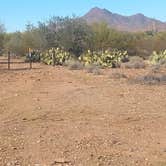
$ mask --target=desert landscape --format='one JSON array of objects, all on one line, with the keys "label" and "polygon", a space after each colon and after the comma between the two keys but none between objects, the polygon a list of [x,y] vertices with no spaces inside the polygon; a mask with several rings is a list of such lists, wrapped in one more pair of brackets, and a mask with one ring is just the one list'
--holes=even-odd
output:
[{"label": "desert landscape", "polygon": [[[150,85],[133,83],[129,80],[133,79],[135,76],[142,75],[149,72],[148,69],[125,69],[121,68],[113,69],[102,69],[100,74],[96,75],[89,73],[84,70],[70,70],[66,67],[60,66],[47,66],[39,63],[35,63],[32,70],[25,69],[28,64],[13,64],[10,71],[4,69],[6,66],[1,65],[0,76],[0,115],[0,165],[5,166],[130,166],[166,166],[166,84],[156,85]],[[117,73],[121,73],[127,77],[113,77]]]},{"label": "desert landscape", "polygon": [[80,1],[74,0],[67,1],[43,0],[30,0],[26,1],[18,0],[1,0],[0,13],[0,166],[166,166],[166,16],[165,11],[166,1],[160,0],[156,1],[144,0],[135,1],[127,0],[123,1],[107,0]]}]

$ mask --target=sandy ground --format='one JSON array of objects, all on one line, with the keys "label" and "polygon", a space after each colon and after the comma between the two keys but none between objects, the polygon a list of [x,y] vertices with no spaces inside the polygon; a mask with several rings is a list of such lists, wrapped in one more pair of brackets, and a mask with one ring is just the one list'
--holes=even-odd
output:
[{"label": "sandy ground", "polygon": [[114,72],[120,72],[125,74],[130,78],[146,72],[145,70],[131,70],[117,69],[105,70],[102,75],[96,75],[90,74],[84,71],[72,71],[64,67],[54,67],[38,64],[34,64],[34,69],[30,70],[24,69],[30,66],[27,64],[12,65],[12,71],[4,70],[4,64],[0,68],[0,166],[166,166],[166,85],[153,85],[155,86],[132,84],[125,79],[112,79],[108,77]]}]

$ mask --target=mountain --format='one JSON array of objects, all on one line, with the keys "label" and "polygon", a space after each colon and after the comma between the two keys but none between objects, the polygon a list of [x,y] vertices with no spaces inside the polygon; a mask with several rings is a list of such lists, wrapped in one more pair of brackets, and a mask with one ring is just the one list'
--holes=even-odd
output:
[{"label": "mountain", "polygon": [[140,13],[130,16],[124,16],[119,14],[113,13],[106,9],[101,9],[97,7],[94,7],[96,8],[92,8],[87,14],[85,14],[82,18],[86,20],[88,24],[98,23],[102,22],[106,22],[110,27],[121,31],[127,31],[131,32],[144,31],[148,31],[152,30],[157,31],[166,31],[166,21],[165,23],[159,20],[147,17]]}]

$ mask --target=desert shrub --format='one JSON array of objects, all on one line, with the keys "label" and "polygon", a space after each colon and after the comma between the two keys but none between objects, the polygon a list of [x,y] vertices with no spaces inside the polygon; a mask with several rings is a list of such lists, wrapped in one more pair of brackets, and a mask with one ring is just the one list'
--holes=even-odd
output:
[{"label": "desert shrub", "polygon": [[166,82],[166,75],[164,74],[157,75],[155,74],[147,74],[147,75],[136,77],[134,81],[136,83],[149,84],[153,85],[154,84],[165,84]]},{"label": "desert shrub", "polygon": [[122,62],[128,58],[128,54],[127,51],[112,50],[112,51],[107,50],[107,51],[103,52],[105,53],[99,52],[93,52],[89,51],[85,54],[83,54],[83,55],[79,57],[79,60],[83,62],[86,65],[84,66],[89,65],[93,65],[91,64],[103,67],[119,67]]},{"label": "desert shrub", "polygon": [[85,68],[88,73],[91,73],[95,75],[101,75],[102,74],[100,70],[100,67],[96,65],[92,64],[93,65],[87,65]]},{"label": "desert shrub", "polygon": [[156,65],[157,64],[162,65],[166,65],[166,50],[164,51],[156,52],[155,50],[150,57],[149,61],[150,61],[151,64]]},{"label": "desert shrub", "polygon": [[85,67],[84,66],[80,61],[76,60],[70,60],[66,62],[65,65],[66,66],[71,70],[81,70]]},{"label": "desert shrub", "polygon": [[40,55],[35,55],[30,58],[29,55],[26,55],[25,59],[25,63],[26,61],[27,63],[31,61],[34,62],[40,62]]},{"label": "desert shrub", "polygon": [[29,54],[26,54],[25,58],[25,62],[31,62],[29,61],[36,62],[40,62],[40,52],[38,51],[33,51],[30,58]]},{"label": "desert shrub", "polygon": [[128,78],[125,74],[117,72],[114,73],[113,72],[109,78],[114,79],[124,79]]},{"label": "desert shrub", "polygon": [[125,63],[124,66],[125,68],[132,69],[141,69],[146,67],[144,66],[146,66],[144,61],[141,57],[135,56],[136,57],[131,57],[129,61],[130,62]]},{"label": "desert shrub", "polygon": [[99,68],[95,68],[92,73],[95,75],[101,75],[102,73]]},{"label": "desert shrub", "polygon": [[166,67],[166,59],[163,59],[159,61],[159,65]]},{"label": "desert shrub", "polygon": [[158,73],[160,70],[161,66],[158,64],[154,65],[152,65],[150,69],[152,73]]}]

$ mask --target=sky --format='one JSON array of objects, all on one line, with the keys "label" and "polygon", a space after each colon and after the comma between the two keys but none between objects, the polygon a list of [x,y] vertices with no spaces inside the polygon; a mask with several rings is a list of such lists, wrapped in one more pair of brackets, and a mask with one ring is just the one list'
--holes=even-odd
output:
[{"label": "sky", "polygon": [[130,15],[138,13],[142,13],[147,16],[166,22],[166,9],[165,11],[166,4],[166,0],[79,0],[25,0],[0,0],[0,22],[4,24],[8,32],[13,32],[18,30],[23,31],[27,23],[32,23],[36,26],[38,21],[45,21],[52,16],[72,16],[73,14],[77,16],[81,16],[88,12],[93,7],[105,8],[109,10],[114,13],[118,13],[124,15]]}]

